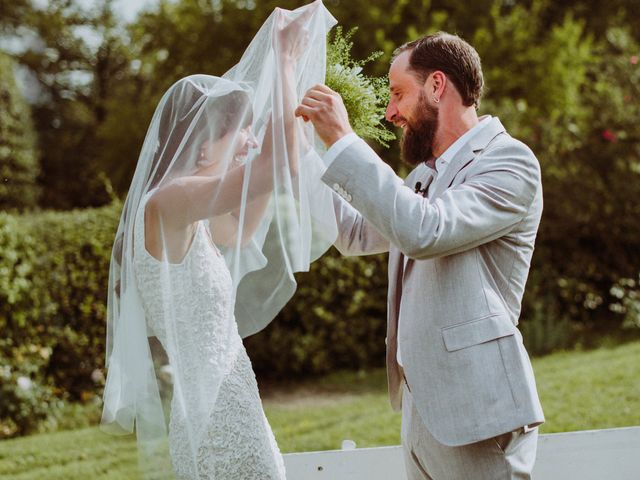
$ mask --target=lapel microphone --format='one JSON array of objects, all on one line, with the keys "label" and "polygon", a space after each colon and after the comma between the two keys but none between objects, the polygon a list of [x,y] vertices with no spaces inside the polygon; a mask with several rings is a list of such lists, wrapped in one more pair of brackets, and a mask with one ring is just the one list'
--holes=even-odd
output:
[{"label": "lapel microphone", "polygon": [[419,181],[415,183],[414,192],[417,194],[421,194],[424,198],[425,196],[426,198],[428,189],[434,177],[430,177],[423,189],[422,186],[422,182]]}]

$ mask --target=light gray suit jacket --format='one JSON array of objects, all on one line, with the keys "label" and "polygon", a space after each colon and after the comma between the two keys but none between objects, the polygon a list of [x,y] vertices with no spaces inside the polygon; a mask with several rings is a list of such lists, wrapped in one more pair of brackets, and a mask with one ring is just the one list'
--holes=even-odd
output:
[{"label": "light gray suit jacket", "polygon": [[[429,431],[443,444],[453,446],[469,444],[526,426],[540,425],[544,419],[529,358],[516,327],[542,209],[542,194],[539,165],[530,148],[507,134],[499,120],[495,117],[459,150],[442,174],[435,178],[427,199],[413,191],[416,181],[426,185],[434,172],[427,165],[419,165],[403,182],[363,140],[357,140],[336,157],[323,176],[323,181],[342,196],[335,202],[341,231],[335,246],[344,254],[364,254],[390,250],[387,340],[387,365],[390,399],[394,409],[401,409],[403,374],[412,394],[416,407]],[[396,361],[399,330],[404,371]]]}]

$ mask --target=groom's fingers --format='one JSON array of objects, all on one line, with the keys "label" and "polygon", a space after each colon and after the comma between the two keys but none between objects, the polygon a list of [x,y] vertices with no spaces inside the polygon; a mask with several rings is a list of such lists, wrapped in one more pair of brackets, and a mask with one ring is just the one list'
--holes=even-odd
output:
[{"label": "groom's fingers", "polygon": [[301,104],[314,108],[318,108],[322,107],[325,103],[324,101],[308,96],[306,96],[302,99]]},{"label": "groom's fingers", "polygon": [[310,107],[303,104],[300,104],[296,109],[294,113],[296,117],[302,117],[305,122],[309,121],[312,116],[316,112],[314,112],[313,108]]},{"label": "groom's fingers", "polygon": [[306,99],[309,99],[325,105],[331,106],[336,101],[335,97],[326,93],[315,90],[313,91],[309,91],[305,96]]},{"label": "groom's fingers", "polygon": [[295,115],[311,121],[318,135],[328,147],[347,134],[353,131],[349,123],[348,114],[341,99],[340,95],[323,85],[317,85],[307,91],[300,104],[295,111]]},{"label": "groom's fingers", "polygon": [[338,94],[330,88],[324,84],[316,84],[309,90],[312,91],[317,91],[329,94],[334,94]]},{"label": "groom's fingers", "polygon": [[340,98],[339,94],[338,94],[325,85],[319,84],[311,88],[306,92],[306,96],[320,100],[333,101],[332,99],[336,98]]},{"label": "groom's fingers", "polygon": [[324,111],[326,112],[338,109],[341,102],[341,97],[335,92],[323,85],[316,85],[307,91],[301,102],[302,105],[310,107],[317,112]]},{"label": "groom's fingers", "polygon": [[321,99],[315,98],[307,94],[302,100],[299,106],[295,110],[294,114],[298,117],[302,116],[305,121],[314,120],[324,111],[328,110],[329,105],[327,103],[326,99]]}]

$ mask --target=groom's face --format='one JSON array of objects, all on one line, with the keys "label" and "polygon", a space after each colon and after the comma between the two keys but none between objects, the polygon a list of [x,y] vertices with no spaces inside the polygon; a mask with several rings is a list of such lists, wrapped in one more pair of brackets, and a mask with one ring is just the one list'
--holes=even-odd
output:
[{"label": "groom's face", "polygon": [[430,103],[425,92],[425,84],[419,80],[415,73],[409,69],[410,50],[399,55],[392,64],[389,72],[390,90],[390,98],[386,113],[386,119],[398,127],[402,127],[401,149],[403,160],[414,166],[429,159],[432,155],[433,142],[438,126],[438,108]]}]

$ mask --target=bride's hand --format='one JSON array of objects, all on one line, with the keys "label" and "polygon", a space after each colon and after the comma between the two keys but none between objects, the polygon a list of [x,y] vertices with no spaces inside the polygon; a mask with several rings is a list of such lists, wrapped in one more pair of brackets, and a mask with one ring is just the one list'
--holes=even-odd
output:
[{"label": "bride's hand", "polygon": [[283,55],[284,59],[294,61],[298,59],[305,50],[309,42],[309,30],[306,24],[314,12],[312,8],[309,8],[295,19],[291,20],[288,15],[290,11],[279,8],[276,8],[276,17],[274,43],[274,49],[278,52]]}]

